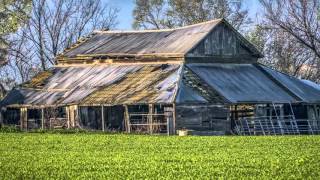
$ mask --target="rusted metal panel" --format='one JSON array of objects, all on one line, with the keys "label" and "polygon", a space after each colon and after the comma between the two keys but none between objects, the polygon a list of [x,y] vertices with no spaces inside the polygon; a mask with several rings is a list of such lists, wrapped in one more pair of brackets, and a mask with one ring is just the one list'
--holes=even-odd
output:
[{"label": "rusted metal panel", "polygon": [[170,65],[166,64],[161,64],[147,65],[140,64],[136,65],[116,65],[102,66],[100,65],[80,67],[58,67],[52,70],[52,76],[44,78],[36,83],[28,83],[19,88],[12,90],[4,99],[0,104],[4,106],[12,105],[39,106],[67,105],[80,103],[85,104],[113,104],[150,103],[172,103],[178,87],[177,83],[179,78],[179,70],[181,66],[177,64]]},{"label": "rusted metal panel", "polygon": [[51,105],[58,101],[60,99],[61,99],[64,94],[63,92],[59,92],[45,91],[33,89],[15,89],[11,91],[10,91],[0,103],[0,106],[19,105],[23,105],[27,106],[34,105],[40,105],[38,106],[45,105]]},{"label": "rusted metal panel", "polygon": [[127,74],[121,79],[120,79],[115,83],[104,87],[93,93],[84,99],[81,103],[89,105],[92,104],[133,104],[156,103],[172,103],[174,100],[174,95],[178,88],[179,73],[180,65],[164,65],[160,66],[154,65],[144,66],[144,67],[135,73]]},{"label": "rusted metal panel", "polygon": [[108,54],[126,54],[130,55],[145,54],[184,54],[192,48],[210,32],[215,26],[221,22],[221,20],[215,20],[207,22],[198,24],[175,29],[154,30],[138,31],[110,31],[96,32],[94,35],[70,50],[69,50],[62,55],[62,57],[76,57],[77,55]]}]

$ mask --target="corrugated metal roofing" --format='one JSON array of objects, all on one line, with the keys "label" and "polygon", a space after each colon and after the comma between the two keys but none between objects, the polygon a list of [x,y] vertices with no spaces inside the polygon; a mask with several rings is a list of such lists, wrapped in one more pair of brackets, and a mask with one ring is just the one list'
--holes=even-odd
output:
[{"label": "corrugated metal roofing", "polygon": [[320,91],[320,84],[318,84],[312,81],[304,79],[301,79],[302,82],[310,86],[311,86],[316,89]]},{"label": "corrugated metal roofing", "polygon": [[207,103],[209,102],[196,91],[187,86],[183,83],[181,83],[179,87],[178,93],[176,99],[176,103]]},{"label": "corrugated metal roofing", "polygon": [[283,73],[277,71],[272,69],[265,66],[260,66],[273,77],[287,88],[293,93],[300,98],[305,102],[312,103],[320,102],[320,91],[317,89],[301,81],[301,80]]},{"label": "corrugated metal roofing", "polygon": [[178,88],[179,72],[179,65],[169,65],[153,66],[145,66],[140,70],[136,72],[131,74],[127,74],[124,78],[118,80],[117,82],[100,89],[97,91],[91,94],[80,103],[82,104],[90,105],[93,104],[133,104],[156,103],[174,103],[174,97]]},{"label": "corrugated metal roofing", "polygon": [[[98,93],[106,88],[110,88],[111,92],[103,92],[104,97],[99,99],[110,104],[119,103],[127,103],[139,101],[139,97],[142,102],[157,102],[168,103],[172,102],[177,87],[176,83],[178,80],[178,70],[181,65],[168,65],[164,64],[146,65],[139,64],[141,65],[113,65],[103,66],[99,65],[82,67],[58,67],[52,70],[52,76],[45,79],[41,83],[37,82],[36,89],[29,89],[33,85],[26,83],[20,89],[16,89],[10,92],[1,103],[1,105],[15,105],[19,104],[36,106],[45,105],[58,105],[80,103],[84,98],[91,97],[90,94]],[[91,99],[90,103],[97,103],[101,101]],[[107,98],[117,97],[118,101],[114,101]],[[108,93],[113,95],[112,97],[107,96]],[[136,97],[128,98],[130,95]],[[37,84],[43,84],[41,87]],[[148,92],[152,92],[152,95]]]},{"label": "corrugated metal roofing", "polygon": [[[204,90],[212,90],[216,92],[224,98],[232,103],[290,103],[300,102],[313,103],[320,102],[320,91],[296,78],[284,74],[263,66],[258,66],[250,64],[186,64],[183,73],[181,64],[158,64],[148,65],[144,64],[124,65],[117,65],[101,65],[70,67],[57,67],[49,71],[43,79],[43,73],[29,82],[24,84],[19,88],[12,90],[1,102],[0,106],[15,105],[47,106],[73,104],[92,105],[109,104],[107,105],[125,104],[166,103],[173,103],[176,95],[176,103],[218,103],[207,101],[217,94],[213,93],[205,93]],[[194,74],[194,78],[189,77],[187,72]],[[180,79],[182,75],[184,80]]]},{"label": "corrugated metal roofing", "polygon": [[270,79],[253,65],[251,64],[190,64],[186,66],[189,68],[213,88],[230,101],[234,103],[256,102],[260,103],[267,102],[281,103],[290,102],[295,102],[296,100]]},{"label": "corrugated metal roofing", "polygon": [[64,57],[74,57],[78,55],[99,54],[160,54],[164,53],[169,54],[184,54],[192,48],[210,32],[221,20],[215,20],[193,25],[175,29],[159,30],[133,31],[113,31],[97,32],[90,38],[76,47],[70,50],[63,54]]},{"label": "corrugated metal roofing", "polygon": [[65,92],[56,92],[40,90],[30,89],[14,89],[10,91],[0,103],[0,106],[6,106],[10,105],[12,106],[19,105],[23,105],[46,106],[50,106],[61,99],[63,97],[64,93]]}]

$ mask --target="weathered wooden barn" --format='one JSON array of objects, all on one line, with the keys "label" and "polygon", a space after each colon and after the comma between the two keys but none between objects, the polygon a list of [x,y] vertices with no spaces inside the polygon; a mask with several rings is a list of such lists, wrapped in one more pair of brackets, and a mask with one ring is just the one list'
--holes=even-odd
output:
[{"label": "weathered wooden barn", "polygon": [[259,64],[258,60],[263,55],[224,19],[220,19],[175,29],[132,31],[96,31],[86,38],[80,39],[77,43],[57,57],[58,64],[48,71],[42,72],[29,81],[10,91],[0,103],[2,123],[16,125],[23,129],[46,128],[78,128],[95,130],[158,133],[175,134],[177,130],[186,129],[192,130],[194,134],[230,134],[253,135],[284,134],[314,134],[319,133],[320,121],[320,90],[301,80]]}]

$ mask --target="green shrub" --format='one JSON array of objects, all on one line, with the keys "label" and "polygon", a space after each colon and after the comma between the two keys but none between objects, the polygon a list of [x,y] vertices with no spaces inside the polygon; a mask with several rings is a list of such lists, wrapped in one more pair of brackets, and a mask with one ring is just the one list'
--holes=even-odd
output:
[{"label": "green shrub", "polygon": [[2,125],[0,129],[0,132],[6,133],[21,132],[20,128],[14,125]]}]

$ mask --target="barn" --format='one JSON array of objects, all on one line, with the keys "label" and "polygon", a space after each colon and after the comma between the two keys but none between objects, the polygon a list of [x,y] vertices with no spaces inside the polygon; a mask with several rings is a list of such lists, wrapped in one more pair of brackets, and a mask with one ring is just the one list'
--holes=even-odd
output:
[{"label": "barn", "polygon": [[95,31],[87,37],[81,39],[71,47],[66,50],[56,58],[58,64],[46,71],[40,73],[27,82],[16,87],[8,93],[0,103],[1,111],[1,124],[14,125],[26,130],[34,129],[77,128],[90,130],[135,132],[142,133],[175,135],[178,130],[189,130],[193,134],[216,135],[234,134],[245,135],[316,134],[320,132],[320,89],[306,82],[258,63],[258,59],[264,56],[223,18],[202,23],[173,29],[130,31]]}]

